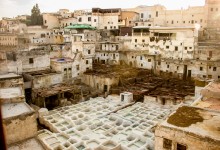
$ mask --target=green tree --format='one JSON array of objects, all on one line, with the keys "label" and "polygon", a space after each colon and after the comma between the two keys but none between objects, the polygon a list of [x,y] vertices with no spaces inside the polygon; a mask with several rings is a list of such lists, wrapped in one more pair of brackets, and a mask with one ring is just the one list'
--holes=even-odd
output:
[{"label": "green tree", "polygon": [[37,4],[35,5],[34,5],[31,11],[31,25],[43,25],[43,18],[40,12],[40,10],[38,4]]}]

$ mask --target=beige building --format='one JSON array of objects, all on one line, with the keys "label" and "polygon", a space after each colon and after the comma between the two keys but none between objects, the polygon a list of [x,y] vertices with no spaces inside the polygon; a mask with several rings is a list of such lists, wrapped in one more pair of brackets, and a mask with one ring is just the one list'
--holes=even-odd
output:
[{"label": "beige building", "polygon": [[18,36],[15,34],[0,34],[0,45],[5,46],[17,46],[18,44]]},{"label": "beige building", "polygon": [[[220,133],[218,129],[220,124],[220,96],[219,92],[220,90],[218,82],[211,82],[203,88],[197,89],[197,94],[200,93],[200,96],[197,96],[197,99],[189,106],[183,106],[177,109],[174,113],[169,116],[167,120],[158,125],[155,132],[155,150],[168,150],[166,149],[175,150],[179,149],[184,150],[215,150],[220,149]],[[203,84],[205,85],[207,81],[201,81],[195,83],[202,85]]]}]

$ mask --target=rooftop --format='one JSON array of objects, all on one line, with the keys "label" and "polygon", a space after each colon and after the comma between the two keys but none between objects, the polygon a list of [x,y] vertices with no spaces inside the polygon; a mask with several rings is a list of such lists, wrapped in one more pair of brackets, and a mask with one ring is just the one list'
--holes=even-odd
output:
[{"label": "rooftop", "polygon": [[176,112],[171,115],[168,119],[161,124],[161,126],[172,128],[196,135],[203,136],[201,137],[206,137],[211,139],[218,140],[220,143],[220,113],[215,111],[212,111],[195,107],[183,106],[179,108],[178,108]]},{"label": "rooftop", "polygon": [[50,74],[55,74],[59,73],[55,71],[50,69],[45,69],[47,70],[43,70],[28,72],[26,72],[24,73],[32,76],[42,76]]},{"label": "rooftop", "polygon": [[51,61],[60,63],[73,62],[73,59],[67,58],[51,58]]},{"label": "rooftop", "polygon": [[3,104],[1,107],[2,111],[2,115],[3,119],[7,119],[8,118],[17,116],[29,113],[32,113],[33,111],[31,107],[24,102],[20,102],[22,103],[17,103]]},{"label": "rooftop", "polygon": [[38,94],[39,97],[48,97],[52,95],[55,95],[56,94],[65,92],[73,90],[74,88],[73,86],[64,84],[58,84],[51,86],[47,88],[34,89],[34,92]]},{"label": "rooftop", "polygon": [[96,30],[96,28],[91,26],[92,25],[82,24],[74,24],[76,25],[71,25],[64,28],[67,29],[85,29]]},{"label": "rooftop", "polygon": [[21,78],[21,76],[14,73],[10,73],[6,74],[0,75],[0,81],[2,79],[6,79],[17,78]]}]

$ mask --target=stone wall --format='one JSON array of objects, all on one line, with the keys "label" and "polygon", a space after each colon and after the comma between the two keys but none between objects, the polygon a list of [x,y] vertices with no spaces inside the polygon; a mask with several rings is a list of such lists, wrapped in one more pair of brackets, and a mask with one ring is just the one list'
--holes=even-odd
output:
[{"label": "stone wall", "polygon": [[34,112],[26,114],[22,114],[22,115],[9,118],[3,120],[3,127],[5,132],[6,138],[7,145],[8,144],[10,144],[18,142],[32,137],[36,135],[37,133],[37,127],[36,116]]},{"label": "stone wall", "polygon": [[220,149],[220,145],[219,141],[215,141],[215,140],[197,135],[192,134],[178,130],[169,128],[167,127],[159,126],[156,128],[155,135],[155,150],[168,150],[165,148],[163,148],[163,140],[164,138],[168,139],[172,141],[172,146],[171,150],[176,150],[177,146],[176,147],[177,143],[178,143],[187,147],[187,150],[215,150]]}]

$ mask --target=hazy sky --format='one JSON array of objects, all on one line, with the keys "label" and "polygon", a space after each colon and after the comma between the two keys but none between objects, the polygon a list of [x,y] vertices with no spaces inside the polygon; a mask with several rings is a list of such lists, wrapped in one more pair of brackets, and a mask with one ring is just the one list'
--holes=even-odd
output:
[{"label": "hazy sky", "polygon": [[175,9],[186,8],[189,6],[202,6],[205,4],[205,0],[0,0],[0,18],[3,17],[14,17],[18,15],[27,14],[31,15],[30,14],[32,8],[34,4],[38,3],[41,10],[41,12],[57,12],[58,10],[62,8],[66,8],[72,11],[74,10],[81,9],[91,9],[92,7],[109,8],[130,8],[135,7],[139,5],[146,5],[150,6],[156,4],[160,4],[164,5],[167,9]]}]

